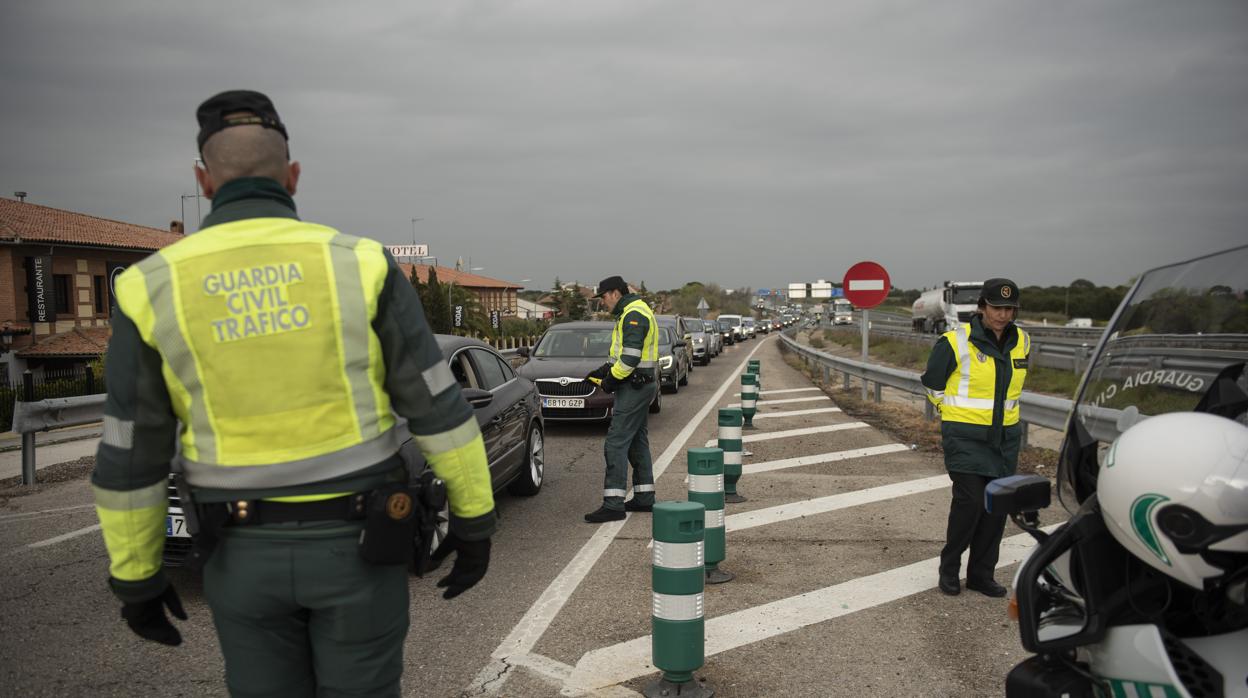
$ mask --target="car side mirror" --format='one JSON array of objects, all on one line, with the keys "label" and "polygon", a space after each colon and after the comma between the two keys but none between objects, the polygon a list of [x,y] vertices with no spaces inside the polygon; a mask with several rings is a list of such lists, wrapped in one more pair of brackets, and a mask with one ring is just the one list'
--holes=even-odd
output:
[{"label": "car side mirror", "polygon": [[516,351],[518,356],[526,358],[530,356],[530,351],[529,347],[518,347]]},{"label": "car side mirror", "polygon": [[686,342],[682,341],[678,341],[673,344],[673,347],[685,347],[687,346]]},{"label": "car side mirror", "polygon": [[477,388],[462,388],[462,394],[466,401],[475,409],[479,409],[491,405],[494,395],[489,391]]},{"label": "car side mirror", "polygon": [[985,488],[984,507],[987,513],[1001,515],[1010,515],[1036,511],[1048,507],[1051,501],[1051,484],[1047,477],[1039,475],[1018,475],[991,480]]}]

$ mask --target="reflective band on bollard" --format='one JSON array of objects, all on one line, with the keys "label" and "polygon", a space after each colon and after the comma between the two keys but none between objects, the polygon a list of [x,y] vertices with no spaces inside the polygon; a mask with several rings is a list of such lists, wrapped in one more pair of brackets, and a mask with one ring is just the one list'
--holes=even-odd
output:
[{"label": "reflective band on bollard", "polygon": [[735,576],[717,567],[726,557],[726,546],[723,511],[724,507],[724,452],[718,448],[693,448],[688,451],[687,458],[689,478],[688,493],[689,501],[701,503],[705,508],[704,526],[706,582],[713,584],[730,581]]},{"label": "reflective band on bollard", "polygon": [[756,375],[756,400],[762,400],[761,367],[761,361],[756,359],[750,359],[747,364],[747,372]]},{"label": "reflective band on bollard", "polygon": [[704,529],[705,507],[696,501],[680,502],[664,501],[654,504],[652,518],[653,552],[652,557],[652,659],[654,666],[664,671],[661,679],[645,689],[644,695],[653,697],[670,696],[708,698],[714,693],[694,680],[693,672],[703,666],[705,658],[704,589],[705,550],[704,545]]},{"label": "reflective band on bollard", "polygon": [[743,420],[742,411],[737,408],[721,408],[718,412],[719,433],[718,438],[718,446],[724,453],[725,501],[729,503],[739,503],[747,500],[737,492],[737,484],[742,475],[742,428]]},{"label": "reflective band on bollard", "polygon": [[755,429],[752,420],[756,412],[757,384],[757,377],[753,374],[747,373],[741,375],[741,408],[744,419],[744,428],[749,429]]}]

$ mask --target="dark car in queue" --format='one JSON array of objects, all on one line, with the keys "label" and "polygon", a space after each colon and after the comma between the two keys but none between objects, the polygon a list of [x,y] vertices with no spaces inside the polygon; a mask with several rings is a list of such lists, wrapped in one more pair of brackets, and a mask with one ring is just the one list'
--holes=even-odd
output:
[{"label": "dark car in queue", "polygon": [[688,384],[690,368],[692,361],[687,349],[687,343],[677,333],[674,324],[666,324],[660,316],[658,341],[659,349],[660,389],[660,393],[664,390],[668,390],[672,393],[678,393],[680,386]]},{"label": "dark car in queue", "polygon": [[[447,335],[436,335],[436,340],[467,402],[473,407],[480,426],[488,460],[493,489],[497,492],[506,487],[511,494],[530,496],[538,494],[544,481],[544,424],[536,386],[528,379],[518,375],[505,358],[488,345],[476,339]],[[169,509],[163,558],[165,566],[182,566],[189,554],[191,543],[179,497],[171,482],[169,489]],[[413,477],[427,468],[424,456],[410,437],[401,447],[400,453]],[[445,537],[449,520],[445,506],[438,516],[438,528],[433,545]]]},{"label": "dark car in queue", "polygon": [[720,331],[722,340],[724,346],[730,346],[735,344],[738,340],[738,336],[736,330],[739,324],[739,320],[735,321],[732,319],[723,318],[725,319],[718,319],[714,321]]},{"label": "dark car in queue", "polygon": [[[602,321],[578,321],[554,325],[547,330],[531,350],[521,349],[521,354],[529,359],[517,369],[519,374],[533,381],[539,394],[542,413],[547,420],[573,421],[608,420],[613,414],[614,396],[584,378],[588,373],[609,361],[613,323]],[[661,411],[661,397],[656,390],[656,396],[649,409],[652,414]]]}]

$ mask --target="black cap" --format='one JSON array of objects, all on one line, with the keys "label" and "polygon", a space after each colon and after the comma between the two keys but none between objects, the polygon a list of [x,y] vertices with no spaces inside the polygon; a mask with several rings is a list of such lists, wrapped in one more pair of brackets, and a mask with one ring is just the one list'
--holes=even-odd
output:
[{"label": "black cap", "polygon": [[618,276],[612,276],[602,280],[598,285],[595,297],[601,297],[606,293],[613,290],[617,290],[626,295],[629,291],[628,285],[622,277]]},{"label": "black cap", "polygon": [[200,126],[197,142],[201,152],[206,141],[217,132],[233,126],[248,125],[258,125],[278,131],[288,141],[288,134],[271,100],[265,95],[259,92],[247,90],[232,90],[217,94],[204,102],[197,108],[197,119]]},{"label": "black cap", "polygon": [[995,278],[985,281],[979,300],[991,306],[1019,308],[1019,291],[1017,285],[1009,279],[1001,278]]}]

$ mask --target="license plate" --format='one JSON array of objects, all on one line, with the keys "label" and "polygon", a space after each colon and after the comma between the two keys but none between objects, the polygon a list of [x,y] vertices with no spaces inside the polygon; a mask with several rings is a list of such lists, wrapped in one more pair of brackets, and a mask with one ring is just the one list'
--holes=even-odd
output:
[{"label": "license plate", "polygon": [[582,398],[542,398],[542,406],[546,408],[563,408],[580,409],[585,407],[585,400]]},{"label": "license plate", "polygon": [[166,537],[191,537],[186,527],[185,517],[177,515],[168,515],[166,519]]}]

